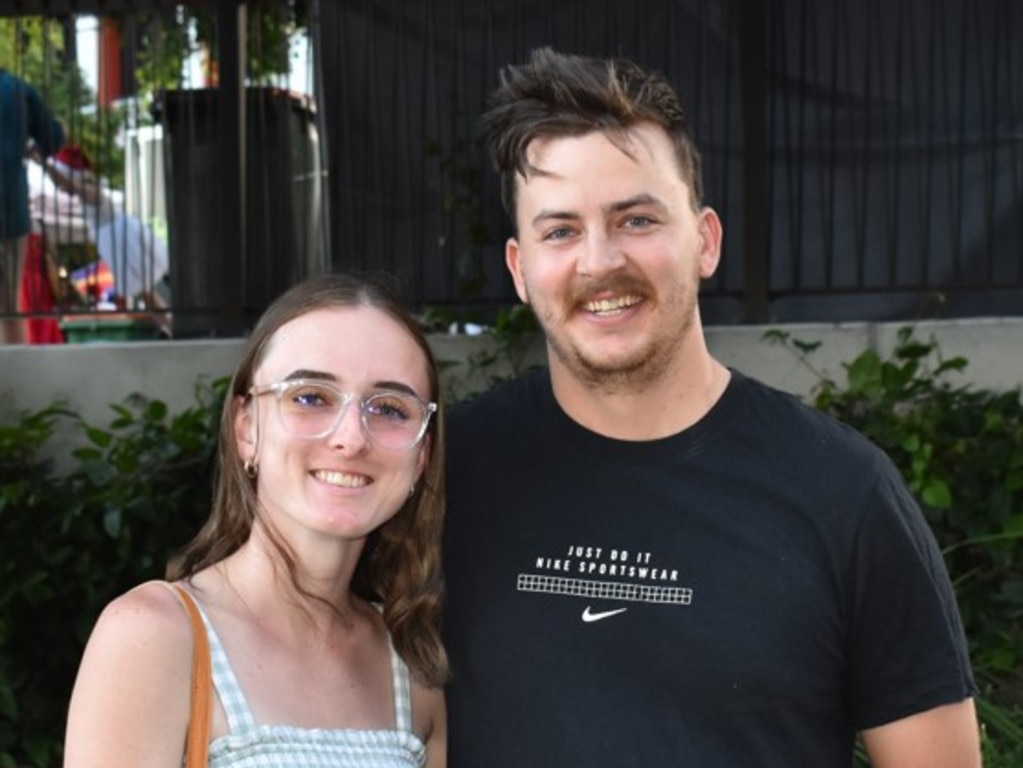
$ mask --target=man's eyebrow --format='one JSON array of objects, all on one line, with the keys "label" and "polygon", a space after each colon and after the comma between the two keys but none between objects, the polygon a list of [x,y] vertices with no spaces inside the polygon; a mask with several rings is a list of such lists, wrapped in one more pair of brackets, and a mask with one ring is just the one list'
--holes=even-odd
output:
[{"label": "man's eyebrow", "polygon": [[662,207],[664,205],[660,199],[648,193],[642,193],[632,197],[610,204],[607,208],[608,212],[615,213],[625,211],[638,206],[651,205]]},{"label": "man's eyebrow", "polygon": [[[619,213],[640,206],[651,206],[664,207],[664,203],[658,198],[648,193],[641,193],[628,198],[611,203],[605,207],[606,213]],[[530,222],[533,226],[546,221],[574,221],[579,219],[579,214],[569,210],[543,209]]]},{"label": "man's eyebrow", "polygon": [[533,217],[530,223],[534,226],[541,222],[550,220],[561,221],[569,221],[576,220],[580,217],[577,213],[565,210],[554,210],[546,209],[541,211]]}]

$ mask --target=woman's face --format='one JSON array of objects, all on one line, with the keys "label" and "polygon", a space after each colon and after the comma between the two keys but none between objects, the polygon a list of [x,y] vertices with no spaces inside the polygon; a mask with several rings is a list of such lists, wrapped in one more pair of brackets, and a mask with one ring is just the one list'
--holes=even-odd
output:
[{"label": "woman's face", "polygon": [[[294,536],[326,536],[359,541],[398,512],[425,467],[430,448],[428,437],[409,449],[393,448],[402,431],[422,422],[418,412],[401,408],[403,401],[382,395],[374,405],[370,428],[383,439],[374,439],[365,426],[360,403],[378,392],[414,395],[424,402],[431,399],[426,356],[405,329],[382,311],[371,307],[336,307],[315,310],[285,324],[275,333],[253,380],[254,388],[301,379],[312,383],[313,387],[293,387],[280,394],[263,390],[239,410],[235,425],[236,445],[243,460],[253,458],[258,465],[257,494],[261,505],[276,527],[294,543]],[[338,393],[351,393],[339,419],[330,418],[337,413]],[[318,384],[334,388],[317,390]]]}]

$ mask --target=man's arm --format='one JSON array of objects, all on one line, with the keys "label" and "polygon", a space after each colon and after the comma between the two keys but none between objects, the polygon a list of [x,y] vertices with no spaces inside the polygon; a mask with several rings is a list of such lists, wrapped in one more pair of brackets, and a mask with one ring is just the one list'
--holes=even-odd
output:
[{"label": "man's arm", "polygon": [[64,132],[62,124],[51,112],[37,91],[30,86],[26,86],[26,100],[28,107],[28,132],[35,144],[36,149],[42,156],[47,157],[56,152],[64,144]]},{"label": "man's arm", "polygon": [[863,731],[861,735],[873,768],[980,768],[982,764],[979,729],[973,699],[966,699],[961,702],[941,706],[874,728]]},{"label": "man's arm", "polygon": [[46,173],[58,188],[63,191],[80,197],[85,204],[99,206],[104,200],[101,187],[98,181],[91,171],[82,170],[67,172],[53,162],[51,158],[38,160]]}]

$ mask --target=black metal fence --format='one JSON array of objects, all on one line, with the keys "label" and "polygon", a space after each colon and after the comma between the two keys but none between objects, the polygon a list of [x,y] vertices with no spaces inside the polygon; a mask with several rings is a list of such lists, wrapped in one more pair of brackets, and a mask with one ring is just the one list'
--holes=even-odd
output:
[{"label": "black metal fence", "polygon": [[683,94],[704,154],[707,197],[725,221],[725,255],[718,275],[705,286],[703,308],[712,321],[877,319],[1023,312],[1023,5],[1005,0],[742,0],[639,0],[635,2],[488,0],[472,3],[417,0],[394,5],[352,0],[323,4],[320,29],[333,207],[332,230],[338,258],[361,265],[379,263],[408,276],[416,295],[429,302],[513,299],[501,254],[508,227],[498,207],[497,185],[475,140],[477,118],[504,62],[520,61],[538,44],[592,55],[624,55],[666,74]]},{"label": "black metal fence", "polygon": [[[232,0],[177,4],[160,0],[50,0],[30,4],[0,0],[0,65],[34,83],[47,102],[62,105],[61,118],[74,141],[87,149],[120,217],[103,242],[67,201],[55,195],[32,213],[56,305],[22,310],[50,320],[85,310],[99,315],[100,289],[74,276],[102,256],[118,307],[152,314],[174,336],[242,333],[273,295],[308,274],[328,269],[384,270],[398,276],[411,303],[453,309],[503,306],[516,300],[503,268],[503,243],[510,230],[499,206],[497,184],[478,143],[476,122],[503,63],[524,59],[538,44],[592,55],[623,55],[665,73],[682,93],[703,151],[707,200],[725,220],[725,254],[719,274],[704,287],[704,314],[710,322],[885,319],[1023,313],[1023,5],[1009,0],[641,0],[628,4],[597,0],[438,0],[239,3]],[[95,59],[82,49],[82,25],[98,29]],[[70,249],[62,239],[76,221],[88,248]],[[295,93],[295,74],[305,75],[308,93]],[[145,290],[129,280],[134,267]]]}]

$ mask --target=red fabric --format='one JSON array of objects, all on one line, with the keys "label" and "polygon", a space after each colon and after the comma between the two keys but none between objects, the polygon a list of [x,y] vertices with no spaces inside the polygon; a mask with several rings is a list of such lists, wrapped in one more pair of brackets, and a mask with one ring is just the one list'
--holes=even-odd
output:
[{"label": "red fabric", "polygon": [[[20,309],[25,312],[52,312],[56,306],[54,294],[47,273],[42,236],[32,232],[27,236],[25,248],[25,263],[19,298]],[[64,343],[65,339],[56,318],[50,317],[28,318],[28,344],[45,344]]]},{"label": "red fabric", "polygon": [[54,154],[54,159],[74,170],[92,170],[92,165],[91,160],[82,148],[74,144],[66,144]]}]

